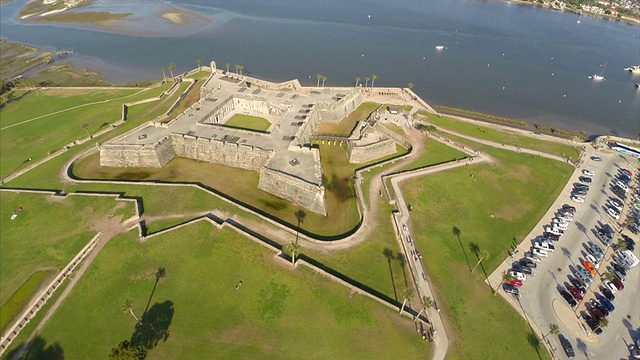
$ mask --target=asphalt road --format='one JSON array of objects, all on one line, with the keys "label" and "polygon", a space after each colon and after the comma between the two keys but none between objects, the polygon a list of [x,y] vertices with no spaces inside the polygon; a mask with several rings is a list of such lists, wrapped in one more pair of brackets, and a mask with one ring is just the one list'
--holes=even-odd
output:
[{"label": "asphalt road", "polygon": [[[617,293],[614,302],[616,310],[608,316],[609,324],[601,335],[590,334],[590,330],[582,320],[577,318],[584,309],[584,302],[594,297],[594,291],[599,293],[600,276],[597,276],[585,295],[582,303],[573,311],[558,311],[559,307],[563,306],[568,310],[569,304],[559,295],[559,290],[569,284],[568,275],[572,275],[587,253],[584,244],[591,240],[607,251],[600,265],[599,275],[606,271],[606,267],[613,261],[611,257],[613,250],[607,247],[595,236],[593,229],[607,223],[615,229],[619,229],[617,222],[606,213],[603,208],[609,196],[615,196],[609,188],[611,179],[617,174],[620,168],[630,168],[632,158],[622,156],[609,150],[593,152],[603,158],[603,162],[596,162],[587,158],[579,170],[588,169],[596,172],[584,204],[574,203],[569,199],[571,188],[565,190],[559,199],[578,208],[576,214],[565,235],[555,244],[556,250],[538,264],[534,276],[528,278],[521,290],[520,303],[530,321],[534,322],[543,334],[549,333],[549,324],[557,324],[562,334],[570,340],[576,353],[576,359],[626,359],[630,356],[626,346],[640,337],[640,309],[638,289],[640,283],[639,266],[632,268],[628,273],[624,290]],[[567,358],[563,351],[557,336],[549,335],[547,339],[550,343],[554,357],[560,359]],[[571,183],[576,182],[581,174],[578,170],[572,178]],[[621,237],[618,231],[614,239],[614,244]],[[628,201],[621,220],[628,209]],[[638,255],[640,245],[634,251]],[[639,237],[626,232],[635,239]],[[550,224],[551,218],[546,219]],[[514,260],[521,258],[517,255]]]}]

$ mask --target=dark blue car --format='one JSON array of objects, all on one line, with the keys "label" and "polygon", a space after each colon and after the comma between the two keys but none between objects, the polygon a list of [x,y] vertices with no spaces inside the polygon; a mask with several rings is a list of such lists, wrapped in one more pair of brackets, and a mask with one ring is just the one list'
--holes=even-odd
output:
[{"label": "dark blue car", "polygon": [[596,294],[596,296],[600,303],[611,313],[615,310],[615,306],[601,294]]}]

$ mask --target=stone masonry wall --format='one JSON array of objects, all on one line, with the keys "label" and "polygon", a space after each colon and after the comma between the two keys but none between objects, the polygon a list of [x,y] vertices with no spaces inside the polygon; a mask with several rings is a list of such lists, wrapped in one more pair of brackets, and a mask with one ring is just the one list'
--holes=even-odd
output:
[{"label": "stone masonry wall", "polygon": [[361,146],[357,146],[354,142],[349,142],[348,148],[349,162],[352,163],[364,163],[385,157],[386,156],[396,153],[396,143],[391,139],[388,138],[379,142]]},{"label": "stone masonry wall", "polygon": [[158,142],[150,145],[107,144],[103,145],[100,150],[100,165],[110,167],[162,167],[172,159],[175,155],[170,138],[166,137]]},{"label": "stone masonry wall", "polygon": [[315,110],[319,114],[321,122],[339,122],[347,116],[362,103],[362,97],[359,89],[353,89],[348,91],[344,98],[337,102],[332,103],[324,102],[317,103]]},{"label": "stone masonry wall", "polygon": [[256,147],[234,143],[225,142],[218,140],[178,134],[170,134],[174,152],[176,156],[208,162],[238,168],[255,171],[259,170],[273,154],[273,150],[267,150]]},{"label": "stone masonry wall", "polygon": [[325,192],[324,187],[309,182],[291,175],[265,167],[260,170],[260,175],[258,188],[293,203],[294,205],[302,207],[319,214],[326,216],[326,209]]},{"label": "stone masonry wall", "polygon": [[309,115],[308,119],[298,130],[296,134],[295,145],[302,145],[309,144],[312,136],[315,134],[317,129],[320,122],[320,117],[317,112],[318,111],[313,110]]}]

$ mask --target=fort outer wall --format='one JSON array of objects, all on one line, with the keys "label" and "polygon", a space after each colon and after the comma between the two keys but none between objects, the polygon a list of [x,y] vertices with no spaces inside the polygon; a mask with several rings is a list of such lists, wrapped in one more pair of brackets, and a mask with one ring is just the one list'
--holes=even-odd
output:
[{"label": "fort outer wall", "polygon": [[175,155],[170,137],[165,137],[157,142],[149,145],[125,144],[105,144],[100,147],[100,165],[110,167],[162,167],[176,156]]},{"label": "fort outer wall", "polygon": [[176,156],[203,161],[210,163],[219,164],[230,167],[239,168],[254,171],[259,171],[270,158],[274,154],[274,150],[267,150],[257,147],[246,145],[205,138],[179,134],[170,134],[174,152]]},{"label": "fort outer wall", "polygon": [[362,146],[358,146],[353,142],[348,142],[348,154],[350,163],[366,163],[396,153],[396,144],[394,140],[387,138],[387,139],[374,143]]},{"label": "fort outer wall", "polygon": [[291,202],[293,205],[302,207],[319,214],[327,216],[325,197],[325,190],[323,186],[309,182],[286,173],[265,167],[260,170],[259,184],[258,188],[286,200]]}]

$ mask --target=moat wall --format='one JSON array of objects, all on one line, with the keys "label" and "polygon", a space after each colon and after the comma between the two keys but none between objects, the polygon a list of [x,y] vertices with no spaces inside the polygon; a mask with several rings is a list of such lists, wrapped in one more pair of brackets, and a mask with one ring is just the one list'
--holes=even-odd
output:
[{"label": "moat wall", "polygon": [[260,170],[259,184],[258,188],[288,201],[295,205],[308,209],[314,212],[326,216],[325,193],[324,187],[304,180],[286,173],[265,167]]},{"label": "moat wall", "polygon": [[351,142],[348,143],[348,154],[350,163],[365,163],[391,155],[396,153],[396,144],[394,140],[388,138],[378,142],[366,145],[358,146],[357,143]]},{"label": "moat wall", "polygon": [[172,144],[170,137],[166,137],[155,143],[147,145],[119,144],[107,144],[102,146],[100,150],[100,165],[110,167],[162,167],[176,156]]}]

